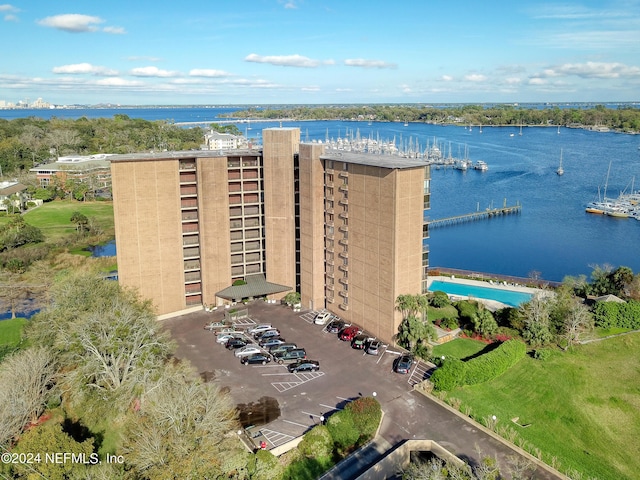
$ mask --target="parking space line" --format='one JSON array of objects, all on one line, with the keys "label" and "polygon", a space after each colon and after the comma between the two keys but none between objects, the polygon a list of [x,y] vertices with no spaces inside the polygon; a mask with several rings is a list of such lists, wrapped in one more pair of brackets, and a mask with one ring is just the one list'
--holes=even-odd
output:
[{"label": "parking space line", "polygon": [[261,429],[261,433],[269,443],[275,447],[279,445],[283,444],[290,440],[294,438],[293,436],[279,432],[268,429]]},{"label": "parking space line", "polygon": [[[284,382],[272,382],[272,387],[273,385],[280,394],[288,390],[296,387],[309,381],[313,380],[322,376],[324,376],[324,372],[312,372],[310,373],[305,373],[287,374],[292,376],[298,381]],[[263,374],[266,376],[271,374]]]},{"label": "parking space line", "polygon": [[435,365],[421,361],[418,361],[414,367],[409,377],[408,382],[412,386],[417,384],[429,378]]},{"label": "parking space line", "polygon": [[322,404],[317,404],[320,406],[327,408],[331,410],[341,410],[343,409],[336,407],[338,406],[333,406]]},{"label": "parking space line", "polygon": [[313,414],[305,411],[302,411],[300,412],[306,415],[310,415],[308,416],[320,418],[322,415]]},{"label": "parking space line", "polygon": [[[298,426],[306,428],[310,425],[308,425],[302,424],[288,420],[286,420],[282,419],[281,421]],[[302,413],[306,414],[308,413],[307,412],[302,412]],[[314,414],[308,414],[308,415],[312,415]],[[314,416],[320,417],[316,415],[315,415]]]}]

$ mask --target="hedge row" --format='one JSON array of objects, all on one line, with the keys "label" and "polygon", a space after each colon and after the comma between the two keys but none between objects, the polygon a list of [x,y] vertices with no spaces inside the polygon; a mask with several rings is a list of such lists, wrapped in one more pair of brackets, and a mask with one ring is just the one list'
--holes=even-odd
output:
[{"label": "hedge row", "polygon": [[447,359],[443,366],[437,369],[431,377],[435,390],[449,390],[461,385],[471,385],[486,382],[501,375],[526,355],[526,345],[518,340],[508,340],[486,354],[476,357],[466,362],[453,358]]},{"label": "hedge row", "polygon": [[640,302],[634,301],[630,301],[625,303],[607,302],[596,302],[593,310],[594,312],[595,325],[604,329],[615,328],[640,329]]}]

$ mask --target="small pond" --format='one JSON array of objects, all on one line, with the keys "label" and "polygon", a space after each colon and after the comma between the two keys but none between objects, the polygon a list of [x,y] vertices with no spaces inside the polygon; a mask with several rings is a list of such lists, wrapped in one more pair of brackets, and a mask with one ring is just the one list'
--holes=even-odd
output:
[{"label": "small pond", "polygon": [[107,257],[116,256],[116,244],[115,239],[111,241],[101,245],[91,246],[86,249],[91,252],[93,257]]}]

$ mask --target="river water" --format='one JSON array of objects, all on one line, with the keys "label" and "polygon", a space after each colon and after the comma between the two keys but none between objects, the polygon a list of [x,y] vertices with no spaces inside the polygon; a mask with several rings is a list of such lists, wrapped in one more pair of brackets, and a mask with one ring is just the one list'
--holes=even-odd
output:
[{"label": "river water", "polygon": [[[581,129],[530,127],[522,128],[522,136],[516,127],[479,127],[444,126],[379,122],[311,121],[307,122],[265,122],[237,123],[238,127],[251,137],[260,138],[262,128],[277,126],[300,127],[302,141],[322,141],[358,135],[383,140],[395,140],[397,146],[420,145],[421,150],[435,142],[448,154],[450,148],[454,156],[464,156],[466,150],[471,161],[483,160],[490,166],[487,172],[432,168],[432,189],[430,217],[435,219],[458,215],[518,202],[523,206],[521,214],[494,218],[445,227],[431,228],[430,265],[436,267],[446,267],[525,277],[535,270],[547,280],[560,281],[567,275],[589,275],[593,265],[627,266],[640,273],[640,221],[587,214],[584,209],[586,203],[595,199],[604,188],[610,161],[611,167],[607,187],[607,196],[616,196],[622,191],[630,191],[634,177],[640,190],[640,136],[586,131]],[[215,122],[219,115],[235,108],[183,108],[160,109],[25,110],[0,110],[0,119],[34,116],[45,118],[111,117],[118,112],[134,118],[180,122]],[[556,172],[562,151],[565,174],[557,177]]]}]

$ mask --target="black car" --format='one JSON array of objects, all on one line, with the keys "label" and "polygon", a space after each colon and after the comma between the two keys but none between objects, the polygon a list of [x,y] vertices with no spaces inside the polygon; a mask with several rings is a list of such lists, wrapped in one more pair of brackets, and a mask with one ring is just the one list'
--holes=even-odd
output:
[{"label": "black car", "polygon": [[264,353],[258,353],[242,357],[240,361],[243,365],[256,364],[260,364],[264,365],[270,362],[272,358],[268,354]]},{"label": "black car", "polygon": [[287,367],[290,373],[295,373],[305,371],[315,371],[319,370],[319,362],[312,360],[307,360],[305,359],[291,364]]},{"label": "black car", "polygon": [[338,333],[345,328],[351,325],[341,320],[333,320],[325,327],[326,331],[330,333]]},{"label": "black car", "polygon": [[355,349],[364,349],[367,341],[369,337],[365,334],[359,334],[354,337],[351,341],[351,347]]},{"label": "black car", "polygon": [[404,374],[409,373],[413,363],[413,356],[409,354],[405,354],[396,360],[395,364],[394,369],[396,373]]},{"label": "black car", "polygon": [[247,345],[248,343],[245,339],[239,338],[231,338],[226,342],[225,347],[230,350],[235,349],[241,348]]}]

